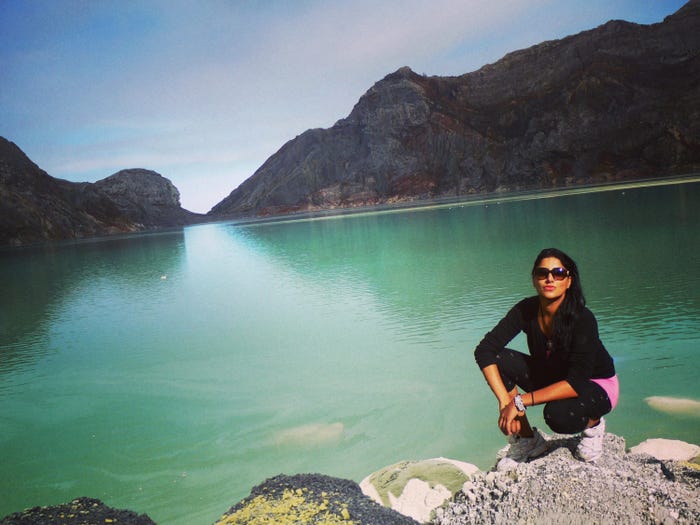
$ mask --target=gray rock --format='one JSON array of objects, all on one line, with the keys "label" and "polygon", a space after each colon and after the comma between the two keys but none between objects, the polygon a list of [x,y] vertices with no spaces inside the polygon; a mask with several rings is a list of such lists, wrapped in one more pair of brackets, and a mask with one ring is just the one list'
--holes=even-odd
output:
[{"label": "gray rock", "polygon": [[623,438],[606,433],[603,457],[595,464],[582,463],[572,456],[578,439],[556,435],[550,442],[550,448],[544,456],[522,464],[508,472],[491,471],[475,478],[463,488],[450,504],[438,510],[434,524],[447,525],[468,524],[502,524],[525,523],[571,524],[668,523],[691,524],[700,522],[700,491],[691,470],[677,463],[660,461],[647,455],[626,453]]}]

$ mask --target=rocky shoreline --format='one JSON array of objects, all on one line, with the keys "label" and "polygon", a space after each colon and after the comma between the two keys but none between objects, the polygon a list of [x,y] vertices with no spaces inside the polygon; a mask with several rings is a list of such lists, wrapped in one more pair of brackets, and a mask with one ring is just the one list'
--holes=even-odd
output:
[{"label": "rocky shoreline", "polygon": [[555,437],[549,441],[549,450],[544,456],[520,465],[513,471],[483,473],[466,483],[447,506],[437,510],[434,523],[442,525],[479,524],[542,523],[565,525],[629,523],[640,524],[691,524],[700,522],[700,465],[686,461],[662,460],[645,453],[638,453],[636,447],[626,453],[624,438],[611,434],[606,434],[604,457],[596,464],[583,463],[572,458],[578,440],[570,437]]},{"label": "rocky shoreline", "polygon": [[[471,465],[442,458],[417,462],[402,462],[368,476],[361,486],[353,481],[316,474],[278,475],[251,489],[251,493],[224,513],[215,525],[314,524],[414,525],[418,523],[437,525],[534,523],[563,524],[700,524],[700,447],[678,441],[660,439],[647,441],[627,451],[623,437],[606,433],[604,456],[595,464],[584,463],[573,458],[577,437],[552,435],[548,437],[549,449],[540,457],[506,472],[483,472]],[[108,507],[98,499],[80,498],[65,504],[51,507],[37,507],[12,514],[0,520],[0,525],[81,525],[111,523],[135,525],[151,525],[155,523],[148,515]]]}]

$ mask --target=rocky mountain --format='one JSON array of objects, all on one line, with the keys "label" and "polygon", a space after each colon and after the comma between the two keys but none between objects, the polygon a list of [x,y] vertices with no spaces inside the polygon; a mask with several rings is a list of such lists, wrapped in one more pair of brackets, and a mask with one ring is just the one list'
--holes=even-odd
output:
[{"label": "rocky mountain", "polygon": [[287,143],[242,184],[208,213],[213,216],[258,216],[389,203],[439,197],[456,197],[478,193],[559,187],[683,174],[700,170],[700,0],[693,0],[658,24],[643,25],[613,20],[595,29],[512,53],[474,72],[456,77],[424,77],[405,67],[385,77],[364,94],[349,115],[328,129],[311,129]]},{"label": "rocky mountain", "polygon": [[134,232],[188,224],[200,220],[200,216],[181,208],[178,191],[170,181],[155,172],[141,169],[124,170],[95,183],[76,183],[52,177],[35,164],[13,143],[0,136],[0,245],[17,246],[50,240],[71,239],[128,232]]}]

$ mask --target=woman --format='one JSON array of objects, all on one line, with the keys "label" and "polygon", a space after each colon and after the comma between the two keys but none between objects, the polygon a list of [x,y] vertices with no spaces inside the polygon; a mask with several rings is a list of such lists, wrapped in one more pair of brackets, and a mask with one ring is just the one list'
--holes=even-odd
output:
[{"label": "woman", "polygon": [[[571,258],[560,250],[550,248],[542,251],[536,258],[531,274],[537,295],[520,301],[507,314],[481,341],[475,351],[475,358],[499,404],[499,428],[507,436],[510,445],[504,458],[499,461],[498,469],[506,469],[543,453],[548,446],[542,435],[527,422],[526,408],[544,403],[544,420],[554,432],[565,434],[583,432],[576,454],[584,461],[596,461],[602,455],[605,424],[603,416],[611,411],[617,403],[619,387],[612,359],[599,339],[597,323],[591,311],[586,307],[577,266]],[[522,330],[527,336],[529,356],[505,347]]]}]

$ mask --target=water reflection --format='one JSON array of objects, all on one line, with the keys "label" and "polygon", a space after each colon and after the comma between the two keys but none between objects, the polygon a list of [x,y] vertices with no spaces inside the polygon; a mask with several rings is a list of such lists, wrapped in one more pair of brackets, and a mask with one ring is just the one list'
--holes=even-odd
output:
[{"label": "water reflection", "polygon": [[491,228],[498,228],[496,216],[484,207],[475,206],[452,210],[438,210],[392,214],[379,214],[333,220],[306,221],[295,223],[246,227],[245,234],[255,240],[256,246],[269,257],[291,269],[310,283],[339,291],[339,298],[356,290],[369,291],[385,313],[404,319],[406,326],[417,331],[430,330],[447,313],[454,313],[464,307],[466,301],[488,310],[491,299],[527,290],[527,274],[529,261],[515,261],[511,256],[487,255]]},{"label": "water reflection", "polygon": [[444,324],[456,326],[480,318],[495,322],[518,298],[531,293],[528,271],[537,252],[544,246],[557,246],[569,252],[579,262],[589,303],[602,322],[601,331],[619,336],[654,333],[662,340],[697,330],[700,278],[687,264],[697,258],[696,226],[700,224],[699,183],[672,186],[587,194],[531,201],[456,206],[449,208],[288,223],[230,227],[250,240],[255,249],[317,286],[338,290],[339,297],[354,290],[369,290],[388,315],[401,319],[408,333],[427,334]]},{"label": "water reflection", "polygon": [[47,352],[47,327],[51,325],[67,297],[86,287],[97,286],[100,281],[121,282],[126,286],[141,287],[176,272],[182,263],[184,236],[181,230],[175,231],[41,246],[0,251],[0,369],[0,373],[34,362]]}]

